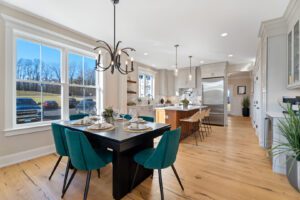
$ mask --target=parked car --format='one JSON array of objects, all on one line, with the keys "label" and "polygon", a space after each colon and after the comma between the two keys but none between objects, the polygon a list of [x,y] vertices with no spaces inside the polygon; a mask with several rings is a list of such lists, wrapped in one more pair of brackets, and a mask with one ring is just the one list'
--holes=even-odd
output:
[{"label": "parked car", "polygon": [[49,101],[45,101],[43,104],[43,109],[46,110],[52,110],[60,108],[59,107],[58,103],[57,102],[52,100],[47,100]]},{"label": "parked car", "polygon": [[84,99],[83,101],[82,99],[76,107],[76,112],[79,113],[89,113],[96,110],[96,103],[97,102],[93,101],[93,99]]},{"label": "parked car", "polygon": [[74,98],[69,98],[69,108],[76,108],[77,104],[78,104],[77,100]]},{"label": "parked car", "polygon": [[17,98],[16,104],[17,120],[17,124],[33,122],[37,122],[41,120],[41,107],[31,98]]}]

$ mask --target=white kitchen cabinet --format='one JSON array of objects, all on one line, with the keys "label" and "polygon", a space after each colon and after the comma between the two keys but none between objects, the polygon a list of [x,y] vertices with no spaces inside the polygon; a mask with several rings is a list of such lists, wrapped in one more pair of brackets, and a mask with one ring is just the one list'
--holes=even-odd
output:
[{"label": "white kitchen cabinet", "polygon": [[221,62],[219,63],[215,63],[211,64],[203,65],[200,67],[201,71],[201,77],[204,78],[222,77],[225,77],[226,75],[226,70],[227,62]]},{"label": "white kitchen cabinet", "polygon": [[178,74],[178,75],[176,78],[175,76],[176,88],[177,92],[180,88],[195,88],[196,86],[196,75],[194,66],[191,71],[192,76],[192,80],[189,80],[190,69],[189,68],[179,69]]}]

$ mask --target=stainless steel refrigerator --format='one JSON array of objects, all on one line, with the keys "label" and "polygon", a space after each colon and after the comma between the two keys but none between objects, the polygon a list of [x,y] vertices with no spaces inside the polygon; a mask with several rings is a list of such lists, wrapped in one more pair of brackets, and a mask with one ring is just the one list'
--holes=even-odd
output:
[{"label": "stainless steel refrigerator", "polygon": [[204,106],[208,106],[211,110],[210,116],[211,124],[220,125],[224,126],[225,122],[224,99],[225,98],[224,93],[225,88],[224,83],[224,79],[223,77],[219,77],[217,78],[203,78],[202,81],[202,101]]}]

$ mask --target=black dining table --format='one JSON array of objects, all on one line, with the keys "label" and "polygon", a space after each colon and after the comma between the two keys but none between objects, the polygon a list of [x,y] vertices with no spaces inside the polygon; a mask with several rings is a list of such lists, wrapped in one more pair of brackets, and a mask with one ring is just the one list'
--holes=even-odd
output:
[{"label": "black dining table", "polygon": [[[129,132],[123,128],[128,126],[128,122],[124,121],[120,122],[114,121],[115,129],[110,131],[103,131],[93,130],[87,129],[87,126],[82,126],[74,125],[69,121],[62,121],[57,123],[66,127],[73,130],[84,132],[90,142],[94,148],[110,148],[113,152],[113,160],[112,164],[113,166],[112,187],[113,195],[114,199],[118,200],[120,199],[130,192],[130,189],[136,168],[136,164],[133,159],[134,155],[144,149],[154,147],[154,138],[162,135],[166,131],[170,130],[170,125],[166,124],[147,122],[145,125],[151,128],[139,133],[133,132]],[[136,186],[153,174],[153,170],[148,169],[140,167],[136,178],[134,187]]]}]

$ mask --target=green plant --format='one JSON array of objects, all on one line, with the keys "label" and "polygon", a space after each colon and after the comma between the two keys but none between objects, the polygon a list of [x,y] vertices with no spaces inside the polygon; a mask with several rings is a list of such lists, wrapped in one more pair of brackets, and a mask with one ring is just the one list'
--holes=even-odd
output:
[{"label": "green plant", "polygon": [[293,164],[296,160],[300,162],[300,117],[299,113],[295,113],[293,109],[292,108],[291,104],[287,104],[287,106],[286,107],[282,106],[286,112],[284,119],[280,120],[279,121],[278,127],[282,135],[286,140],[286,141],[282,142],[284,141],[277,142],[278,144],[274,147],[271,149],[273,156],[276,156],[282,154],[286,154],[291,155],[294,159]]},{"label": "green plant", "polygon": [[107,107],[109,108],[105,108],[105,109],[102,113],[102,117],[106,118],[105,119],[113,117],[113,111],[112,107]]},{"label": "green plant", "polygon": [[250,101],[248,96],[247,96],[243,98],[242,103],[242,107],[245,108],[249,108],[250,106]]},{"label": "green plant", "polygon": [[181,99],[181,103],[184,105],[182,106],[188,106],[189,102],[186,98],[182,100]]}]

